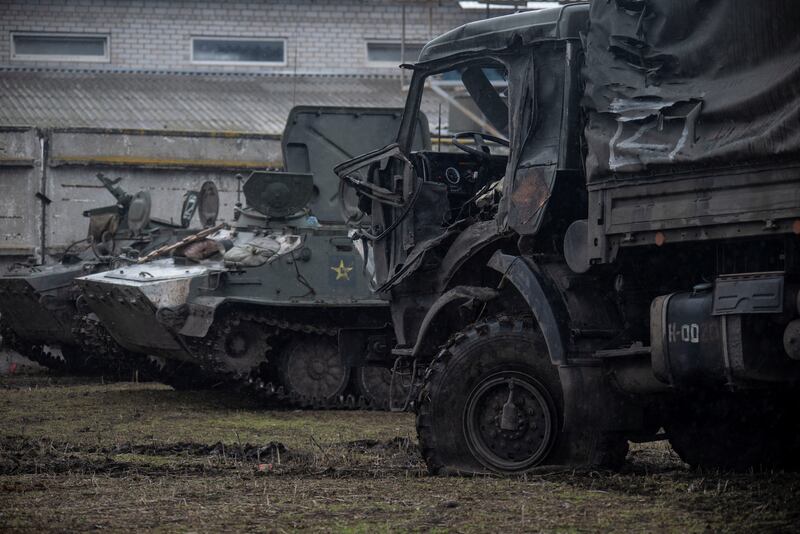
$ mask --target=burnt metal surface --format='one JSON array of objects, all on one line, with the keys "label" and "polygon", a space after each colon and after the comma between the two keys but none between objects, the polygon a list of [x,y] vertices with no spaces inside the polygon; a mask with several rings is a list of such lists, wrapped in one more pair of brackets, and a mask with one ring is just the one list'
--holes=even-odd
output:
[{"label": "burnt metal surface", "polygon": [[572,5],[560,6],[548,9],[492,18],[467,24],[450,31],[432,40],[422,49],[418,62],[423,65],[436,62],[449,60],[456,56],[464,56],[484,54],[490,51],[498,51],[520,45],[528,45],[537,42],[568,38],[577,38],[580,32],[585,30],[588,14],[588,3],[577,3]]},{"label": "burnt metal surface", "polygon": [[531,309],[547,346],[550,359],[555,364],[567,364],[567,342],[568,336],[565,331],[565,327],[569,324],[568,317],[565,312],[554,308],[560,301],[559,297],[553,298],[553,290],[547,288],[547,282],[543,280],[541,275],[533,271],[524,258],[513,256],[497,251],[490,260],[489,266],[500,273],[516,287]]},{"label": "burnt metal surface", "polygon": [[[412,357],[429,356],[436,353],[449,337],[453,326],[470,322],[469,318],[475,316],[475,308],[478,304],[487,302],[498,297],[499,291],[490,288],[463,286],[457,286],[444,293],[429,307],[416,335],[416,340],[411,353]],[[449,321],[443,319],[453,319],[450,314],[455,315],[455,320]],[[463,318],[459,313],[463,309]]]},{"label": "burnt metal surface", "polygon": [[508,233],[500,231],[495,220],[491,219],[484,221],[479,221],[467,227],[455,237],[441,261],[437,276],[438,289],[441,293],[451,286],[451,282],[465,269],[471,270],[474,268],[468,263],[483,249],[498,245],[499,241],[511,237]]},{"label": "burnt metal surface", "polygon": [[509,197],[508,202],[509,207],[506,221],[509,227],[520,233],[534,233],[538,229],[550,196],[555,178],[555,169],[551,167],[530,167],[518,169],[514,177],[512,188],[508,193]]}]

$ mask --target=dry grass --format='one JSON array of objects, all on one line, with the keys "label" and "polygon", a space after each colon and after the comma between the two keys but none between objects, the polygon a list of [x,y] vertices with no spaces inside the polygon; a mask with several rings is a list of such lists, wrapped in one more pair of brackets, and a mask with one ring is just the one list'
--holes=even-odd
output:
[{"label": "dry grass", "polygon": [[0,530],[62,530],[106,528],[117,530],[246,530],[285,531],[300,529],[354,532],[412,530],[500,531],[578,530],[693,531],[707,530],[766,531],[796,530],[800,518],[800,476],[782,473],[738,474],[689,472],[664,442],[633,447],[627,467],[620,473],[570,471],[518,478],[428,478],[415,447],[412,415],[366,412],[265,411],[232,396],[179,392],[158,385],[58,383],[28,377],[0,381]]}]

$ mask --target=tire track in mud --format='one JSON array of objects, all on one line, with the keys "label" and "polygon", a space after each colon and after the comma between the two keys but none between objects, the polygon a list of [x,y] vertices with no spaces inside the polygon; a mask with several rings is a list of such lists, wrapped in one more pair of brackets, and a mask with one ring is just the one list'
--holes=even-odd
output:
[{"label": "tire track in mud", "polygon": [[[396,438],[384,441],[368,440],[323,444],[313,441],[318,450],[312,453],[291,451],[282,443],[273,441],[260,445],[216,442],[212,444],[189,442],[137,444],[132,442],[111,447],[54,441],[48,438],[36,439],[24,436],[2,436],[0,440],[0,475],[81,473],[115,476],[128,476],[134,474],[159,476],[172,475],[203,475],[227,473],[242,468],[276,475],[353,476],[364,474],[395,474],[400,471],[422,472],[421,457],[417,448],[408,438]],[[132,457],[142,460],[134,461]]]}]

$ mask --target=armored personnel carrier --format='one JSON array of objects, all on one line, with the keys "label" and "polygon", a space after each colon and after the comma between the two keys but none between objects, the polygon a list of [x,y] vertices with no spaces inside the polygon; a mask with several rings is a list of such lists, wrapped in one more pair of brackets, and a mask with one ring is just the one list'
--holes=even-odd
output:
[{"label": "armored personnel carrier", "polygon": [[[303,406],[338,407],[344,401],[353,406],[388,407],[392,378],[385,338],[391,324],[388,303],[371,292],[372,271],[348,233],[340,208],[340,185],[331,168],[358,151],[384,144],[399,124],[402,112],[392,109],[298,107],[291,111],[281,145],[287,172],[253,171],[241,189],[245,203],[237,202],[231,224],[141,258],[137,264],[83,277],[78,282],[88,303],[119,344],[129,350],[197,364],[218,382],[255,388],[262,396]],[[420,114],[415,146],[430,146],[427,124]]]},{"label": "armored personnel carrier", "polygon": [[88,237],[70,245],[58,263],[47,265],[16,265],[11,271],[0,276],[0,310],[4,344],[36,362],[59,371],[83,373],[127,373],[134,370],[151,371],[161,367],[139,357],[133,358],[110,342],[96,319],[81,302],[80,291],[74,282],[77,277],[104,271],[150,250],[180,239],[182,233],[193,233],[187,228],[197,208],[201,207],[201,218],[213,223],[218,209],[218,195],[214,183],[206,182],[200,192],[188,192],[184,201],[180,225],[150,217],[150,196],[145,190],[131,195],[118,186],[120,179],[112,180],[98,173],[97,178],[116,200],[116,204],[85,211],[83,215],[89,219]]}]

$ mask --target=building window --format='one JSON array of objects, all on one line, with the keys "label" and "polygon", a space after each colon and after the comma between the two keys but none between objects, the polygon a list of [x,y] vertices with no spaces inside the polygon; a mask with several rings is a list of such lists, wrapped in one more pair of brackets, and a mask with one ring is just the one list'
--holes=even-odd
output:
[{"label": "building window", "polygon": [[37,61],[76,61],[109,62],[109,37],[105,35],[72,34],[64,33],[11,33],[11,56],[12,60]]},{"label": "building window", "polygon": [[367,42],[367,63],[372,66],[389,66],[396,67],[402,63],[411,63],[416,62],[425,43],[412,43],[406,42],[404,48],[404,56],[401,60],[401,44],[399,41],[391,42],[379,42]]},{"label": "building window", "polygon": [[281,39],[225,38],[194,37],[192,41],[191,59],[193,63],[214,64],[263,65],[286,65],[285,41]]}]

